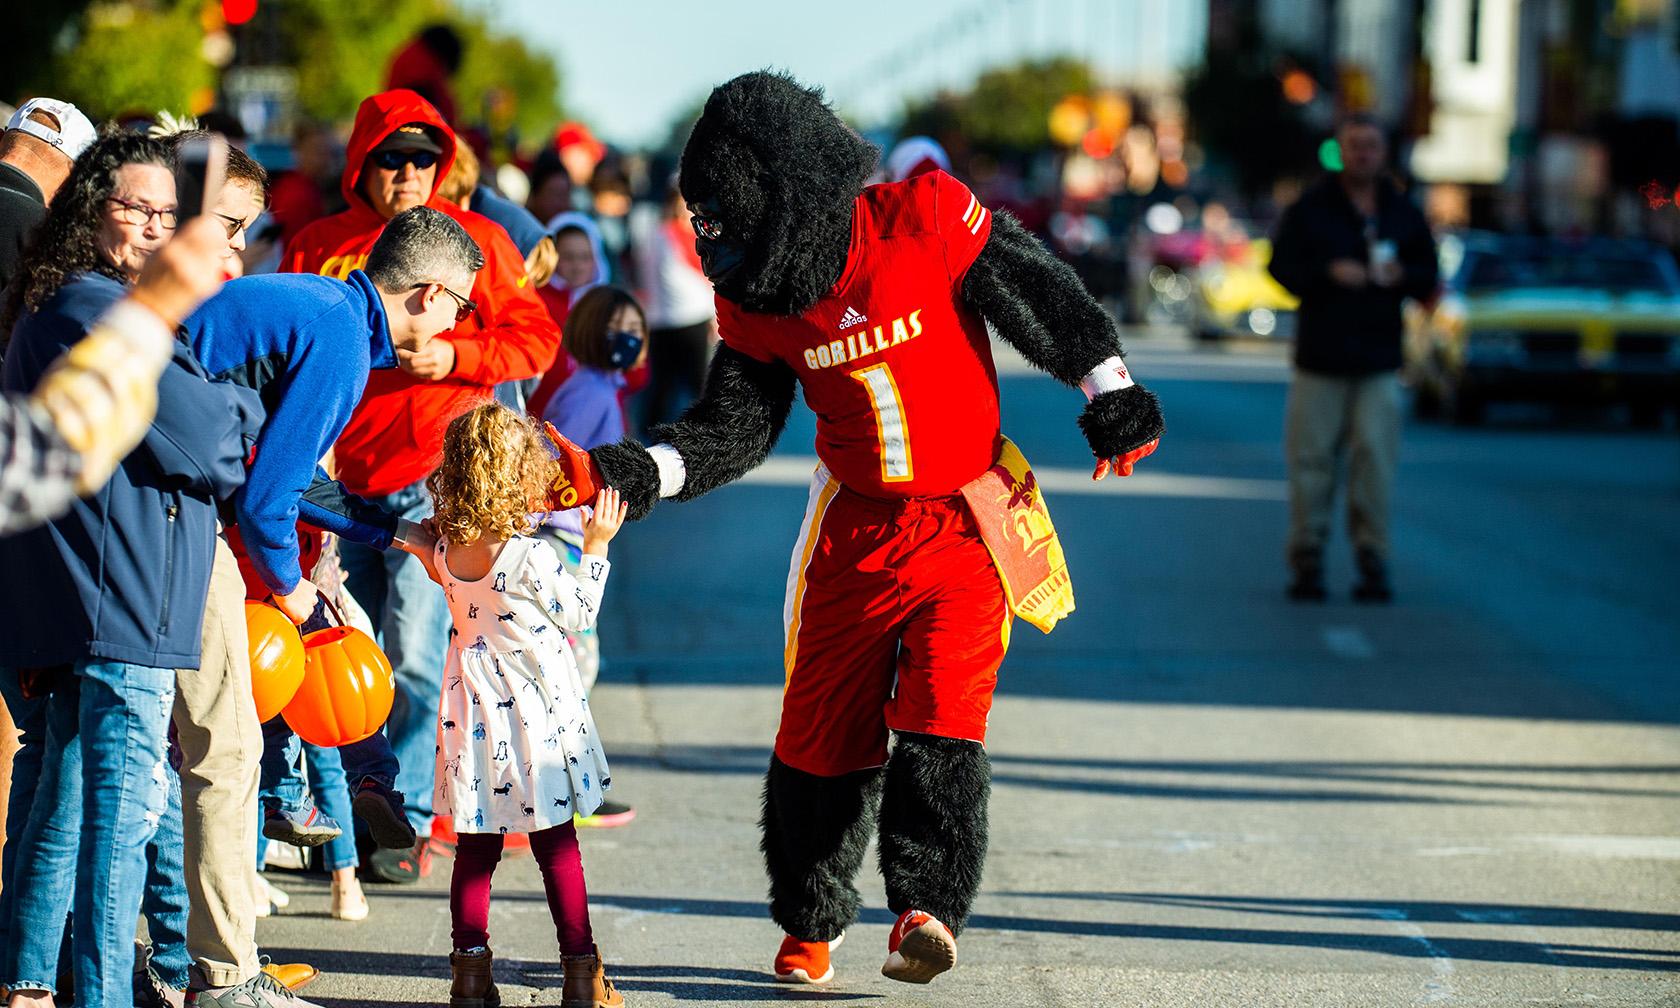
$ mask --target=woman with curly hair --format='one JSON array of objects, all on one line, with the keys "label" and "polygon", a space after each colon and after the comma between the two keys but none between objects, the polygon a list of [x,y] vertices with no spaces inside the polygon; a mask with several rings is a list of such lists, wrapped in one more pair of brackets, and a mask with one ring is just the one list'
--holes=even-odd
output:
[{"label": "woman with curly hair", "polygon": [[582,569],[577,577],[567,573],[550,544],[532,537],[531,513],[542,509],[557,470],[546,441],[530,420],[497,403],[486,403],[454,419],[445,433],[441,465],[429,478],[438,542],[426,568],[444,589],[452,618],[440,711],[434,808],[451,813],[458,839],[450,892],[453,925],[451,1008],[491,1008],[498,1003],[487,932],[492,875],[507,834],[528,834],[544,883],[565,969],[562,1003],[569,1008],[622,1005],[602,965],[591,931],[574,813],[587,816],[599,807],[612,781],[566,635],[593,626],[608,573],[607,546],[625,520],[625,507],[613,489],[603,489],[584,524]]},{"label": "woman with curly hair", "polygon": [[[179,670],[198,670],[204,650],[201,633],[216,532],[216,503],[242,486],[245,454],[264,414],[256,392],[210,379],[184,342],[171,339],[172,355],[157,384],[157,413],[137,448],[125,456],[104,485],[51,524],[0,540],[0,668],[0,692],[21,725],[38,716],[40,755],[32,782],[14,779],[13,795],[32,796],[26,821],[8,848],[0,914],[6,918],[6,940],[0,942],[0,984],[12,988],[12,1005],[50,1005],[66,910],[74,913],[73,961],[78,1005],[105,1006],[133,1004],[134,929],[147,873],[147,848],[168,813],[172,776],[163,756]],[[131,134],[107,133],[81,155],[27,248],[5,320],[16,322],[0,379],[4,391],[27,392],[129,292],[149,258],[169,239],[178,224],[172,155],[167,143]]]}]

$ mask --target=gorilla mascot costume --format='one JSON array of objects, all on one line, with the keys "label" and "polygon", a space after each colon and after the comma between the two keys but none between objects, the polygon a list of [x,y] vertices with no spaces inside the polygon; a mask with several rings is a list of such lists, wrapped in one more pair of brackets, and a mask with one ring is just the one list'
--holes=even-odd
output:
[{"label": "gorilla mascot costume", "polygon": [[1128,474],[1165,431],[1157,399],[1128,375],[1114,323],[1073,274],[1006,213],[991,213],[956,179],[938,170],[866,189],[879,152],[845,125],[816,92],[781,74],[757,71],[714,89],[681,157],[680,188],[690,207],[703,269],[715,286],[721,339],[700,398],[677,422],[650,430],[651,449],[630,439],[584,452],[561,439],[560,502],[588,500],[601,484],[617,487],[638,519],[665,496],[686,502],[738,478],[763,462],[782,431],[798,386],[817,418],[818,470],[788,580],[783,715],[765,784],[762,826],[771,915],[787,934],[774,963],[778,979],[820,984],[833,976],[828,954],[860,911],[854,880],[876,821],[888,906],[896,915],[883,974],[921,984],[955,965],[956,944],[979,886],[986,849],[989,764],[984,747],[986,723],[1013,611],[1046,630],[1073,606],[1061,550],[1025,461],[1001,433],[997,382],[986,325],[1032,364],[1089,397],[1077,421],[1097,460],[1094,477]]}]

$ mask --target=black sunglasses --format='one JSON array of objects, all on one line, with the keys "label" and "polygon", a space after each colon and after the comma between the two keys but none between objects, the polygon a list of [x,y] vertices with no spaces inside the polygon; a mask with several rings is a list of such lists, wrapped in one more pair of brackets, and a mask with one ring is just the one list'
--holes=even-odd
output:
[{"label": "black sunglasses", "polygon": [[723,237],[725,230],[723,222],[719,218],[697,211],[692,211],[691,224],[696,236],[702,239],[715,241]]},{"label": "black sunglasses", "polygon": [[428,169],[438,162],[439,155],[433,152],[409,149],[411,150],[389,150],[375,153],[371,156],[376,166],[385,170],[400,171],[405,164],[412,164],[419,170]]},{"label": "black sunglasses", "polygon": [[475,312],[478,306],[474,300],[462,297],[440,282],[429,282],[414,285],[411,289],[424,289],[435,283],[446,293],[456,300],[458,304],[455,317],[457,323],[463,322]]}]

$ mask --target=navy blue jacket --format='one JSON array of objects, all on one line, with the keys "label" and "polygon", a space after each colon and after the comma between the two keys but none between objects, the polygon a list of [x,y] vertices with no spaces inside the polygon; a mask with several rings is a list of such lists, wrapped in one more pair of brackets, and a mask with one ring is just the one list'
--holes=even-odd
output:
[{"label": "navy blue jacket", "polygon": [[[216,500],[232,494],[244,482],[244,456],[260,427],[264,412],[256,394],[231,383],[213,381],[180,340],[159,384],[157,415],[139,447],[121,462],[109,483],[57,521],[0,541],[0,666],[45,666],[91,660],[119,661],[158,668],[198,668],[202,625],[216,534]],[[118,281],[91,273],[78,276],[16,325],[0,378],[0,388],[21,393],[32,390],[45,370],[126,292]]]},{"label": "navy blue jacket", "polygon": [[374,548],[389,548],[397,517],[355,496],[320,471],[318,463],[336,441],[361,398],[372,367],[393,368],[397,362],[383,305],[371,280],[358,269],[344,280],[309,274],[272,274],[233,280],[188,319],[184,327],[196,355],[210,373],[258,391],[268,414],[244,486],[234,498],[234,512],[246,552],[268,588],[279,595],[292,592],[304,575],[299,566],[298,520]]},{"label": "navy blue jacket", "polygon": [[1437,281],[1436,247],[1423,214],[1400,190],[1386,180],[1378,183],[1375,238],[1394,242],[1404,279],[1393,289],[1372,285],[1359,289],[1346,288],[1329,278],[1329,263],[1341,257],[1367,263],[1369,256],[1365,221],[1347,196],[1337,175],[1329,173],[1284,212],[1277,227],[1269,269],[1275,279],[1300,299],[1294,357],[1298,369],[1322,374],[1356,376],[1395,370],[1402,366],[1402,301],[1407,297],[1423,300],[1433,294]]}]

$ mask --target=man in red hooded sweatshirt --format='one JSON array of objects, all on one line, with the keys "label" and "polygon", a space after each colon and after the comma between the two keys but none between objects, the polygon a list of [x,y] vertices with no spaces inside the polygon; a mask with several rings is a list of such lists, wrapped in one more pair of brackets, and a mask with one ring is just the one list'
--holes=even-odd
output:
[{"label": "man in red hooded sweatshirt", "polygon": [[[433,106],[412,91],[396,89],[371,96],[360,105],[349,142],[341,188],[349,209],[306,226],[285,249],[281,270],[343,277],[363,264],[387,219],[422,203],[456,218],[477,243],[486,258],[467,300],[460,303],[457,326],[415,353],[398,352],[399,368],[373,373],[361,402],[334,448],[338,479],[353,492],[397,515],[419,521],[433,510],[423,481],[439,461],[444,430],[453,418],[492,396],[496,383],[536,376],[552,366],[561,334],[527,282],[523,258],[501,226],[435,196],[455,157],[455,137]],[[370,867],[377,876],[400,883],[418,879],[424,867],[432,816],[434,719],[449,626],[446,599],[416,559],[407,553],[384,554],[345,542],[340,553],[348,588],[375,621],[396,674],[396,698],[386,730],[401,766],[396,788],[405,795],[405,811],[421,839],[415,853],[375,851]]]}]

